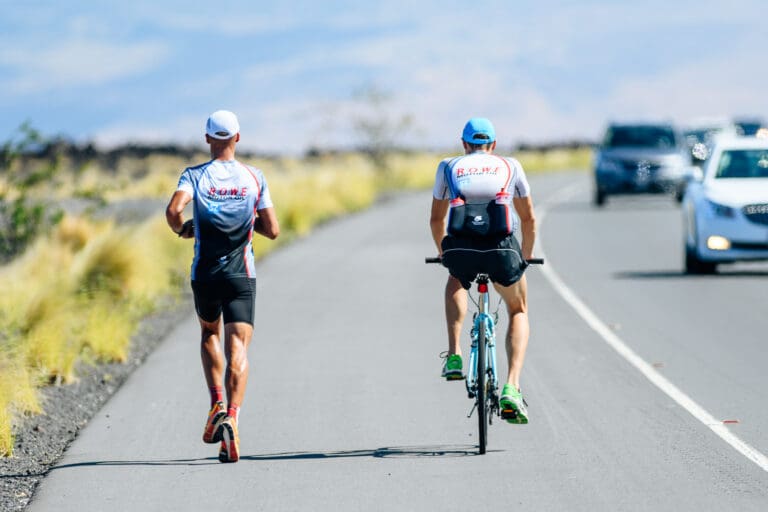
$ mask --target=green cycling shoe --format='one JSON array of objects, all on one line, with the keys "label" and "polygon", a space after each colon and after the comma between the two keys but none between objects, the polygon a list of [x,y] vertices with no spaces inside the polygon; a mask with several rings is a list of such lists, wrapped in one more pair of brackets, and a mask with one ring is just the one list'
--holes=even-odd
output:
[{"label": "green cycling shoe", "polygon": [[513,385],[509,384],[505,384],[503,388],[500,400],[501,417],[509,423],[516,424],[528,424],[528,415],[527,404],[522,396],[521,392]]},{"label": "green cycling shoe", "polygon": [[458,380],[464,380],[463,369],[463,365],[461,356],[457,354],[450,354],[445,357],[445,362],[442,371],[442,377],[449,381]]}]

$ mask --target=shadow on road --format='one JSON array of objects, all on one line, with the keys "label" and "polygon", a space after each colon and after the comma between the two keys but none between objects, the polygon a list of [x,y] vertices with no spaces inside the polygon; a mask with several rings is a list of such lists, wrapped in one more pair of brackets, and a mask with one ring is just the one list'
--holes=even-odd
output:
[{"label": "shadow on road", "polygon": [[453,457],[478,456],[476,445],[437,446],[386,447],[369,450],[336,451],[322,452],[286,452],[246,456],[242,456],[240,460],[289,460],[347,458],[354,457],[393,458]]},{"label": "shadow on road", "polygon": [[[373,449],[328,451],[324,452],[282,452],[246,455],[241,455],[240,460],[245,461],[314,460],[363,457],[380,458],[402,458],[465,457],[478,455],[476,445],[436,445],[434,446],[413,446],[385,447]],[[51,471],[82,467],[137,466],[189,466],[212,465],[220,464],[217,457],[206,457],[208,458],[141,460],[122,460],[90,461],[52,466]],[[36,476],[43,476],[43,473],[35,475],[28,474],[18,475],[1,475],[0,479]],[[489,453],[501,450],[488,450]]]}]

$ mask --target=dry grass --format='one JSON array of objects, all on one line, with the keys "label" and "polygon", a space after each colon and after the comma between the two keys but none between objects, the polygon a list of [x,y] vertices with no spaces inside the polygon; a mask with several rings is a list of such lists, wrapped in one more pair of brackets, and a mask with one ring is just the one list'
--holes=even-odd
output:
[{"label": "dry grass", "polygon": [[527,173],[532,174],[560,170],[571,170],[580,171],[588,169],[590,167],[592,156],[592,150],[588,148],[572,149],[558,149],[546,151],[525,151],[515,155],[523,166]]},{"label": "dry grass", "polygon": [[[124,361],[128,352],[130,340],[140,318],[153,309],[158,299],[177,293],[184,271],[179,269],[181,260],[186,258],[189,247],[181,247],[168,231],[161,219],[155,217],[138,226],[116,226],[110,222],[97,223],[81,219],[65,218],[49,237],[41,239],[20,258],[0,270],[0,286],[7,292],[0,297],[0,316],[3,320],[0,336],[0,365],[4,366],[0,386],[0,453],[8,453],[11,448],[10,420],[14,415],[38,412],[34,389],[40,384],[48,382],[69,382],[76,378],[76,365],[84,355],[95,361]],[[12,379],[4,368],[15,369]]]}]

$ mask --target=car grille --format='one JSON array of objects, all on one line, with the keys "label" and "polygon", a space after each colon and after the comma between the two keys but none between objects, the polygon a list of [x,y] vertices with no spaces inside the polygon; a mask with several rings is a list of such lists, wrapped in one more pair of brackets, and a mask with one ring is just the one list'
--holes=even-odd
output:
[{"label": "car grille", "polygon": [[645,161],[626,160],[622,160],[621,164],[624,170],[628,172],[635,172],[642,168],[652,172],[654,172],[661,168],[661,165],[657,163]]},{"label": "car grille", "polygon": [[742,207],[742,211],[746,218],[752,222],[760,224],[768,225],[768,204],[753,204]]},{"label": "car grille", "polygon": [[731,249],[742,250],[768,250],[768,243],[744,242],[739,242],[733,241],[731,245]]}]

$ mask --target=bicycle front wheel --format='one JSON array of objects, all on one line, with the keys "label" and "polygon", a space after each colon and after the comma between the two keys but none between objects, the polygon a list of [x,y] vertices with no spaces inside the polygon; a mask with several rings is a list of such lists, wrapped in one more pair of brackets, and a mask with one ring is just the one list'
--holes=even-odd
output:
[{"label": "bicycle front wheel", "polygon": [[486,383],[487,379],[486,332],[485,322],[481,322],[478,332],[477,371],[477,384],[476,403],[478,415],[479,454],[485,454],[487,441],[488,416],[487,391]]}]

